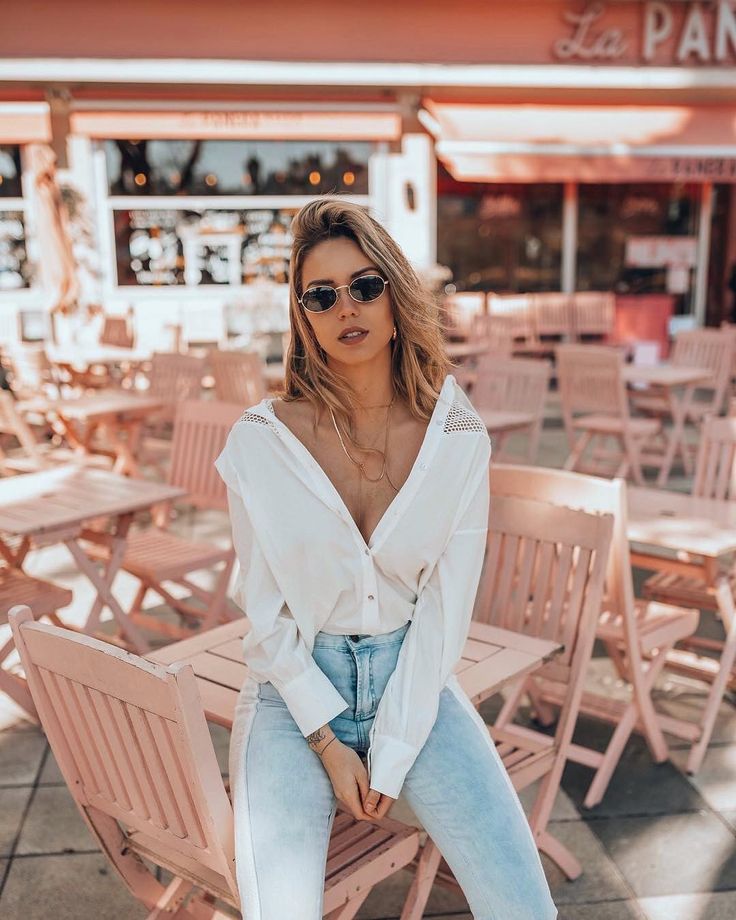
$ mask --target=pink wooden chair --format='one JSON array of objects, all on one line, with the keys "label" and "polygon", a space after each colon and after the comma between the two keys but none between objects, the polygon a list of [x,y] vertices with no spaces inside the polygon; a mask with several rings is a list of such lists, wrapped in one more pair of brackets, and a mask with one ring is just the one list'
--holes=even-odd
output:
[{"label": "pink wooden chair", "polygon": [[447,335],[464,336],[469,334],[474,316],[482,314],[485,310],[486,296],[484,292],[457,292],[457,293],[445,296],[443,302],[442,313],[446,329]]},{"label": "pink wooden chair", "polygon": [[244,407],[249,407],[262,400],[266,395],[266,386],[263,374],[262,360],[258,352],[247,352],[214,350],[209,357],[214,377],[215,394],[217,399],[224,402],[237,403]]},{"label": "pink wooden chair", "polygon": [[[571,880],[583,871],[577,858],[548,831],[548,824],[577,721],[584,680],[592,652],[596,621],[599,613],[612,530],[612,516],[590,514],[514,496],[495,496],[492,501],[485,559],[473,615],[480,622],[562,643],[565,651],[539,671],[566,682],[568,691],[554,736],[527,729],[514,730],[504,722],[488,729],[517,791],[542,780],[529,821],[539,849],[548,855]],[[450,885],[451,877],[431,839],[426,841],[401,919],[406,920],[411,908],[420,917],[434,881]]]},{"label": "pink wooden chair", "polygon": [[[157,526],[131,531],[121,567],[139,580],[140,586],[129,612],[131,617],[173,638],[180,638],[184,633],[178,627],[164,624],[144,612],[143,603],[149,591],[153,591],[190,623],[200,623],[203,630],[232,617],[225,599],[234,561],[234,551],[231,543],[226,547],[177,535],[168,529],[168,519],[159,518]],[[227,510],[226,488],[213,464],[224,444],[229,430],[242,413],[243,405],[200,400],[179,403],[176,416],[168,483],[187,489],[187,502],[194,509]],[[220,565],[212,590],[206,590],[190,580],[190,573],[211,569]],[[185,587],[200,604],[195,606],[189,600],[176,597],[166,587],[167,582]]]},{"label": "pink wooden chair", "polygon": [[[608,480],[555,469],[496,463],[491,472],[491,496],[514,495],[579,509],[589,513],[608,513],[614,516],[613,533],[602,610],[597,626],[597,638],[603,642],[620,678],[631,686],[631,700],[625,703],[590,692],[583,693],[581,712],[614,726],[613,733],[603,752],[576,744],[570,746],[569,759],[594,769],[594,776],[584,800],[585,807],[593,807],[601,801],[631,733],[638,728],[643,733],[655,763],[668,759],[668,749],[651,696],[654,682],[666,663],[668,654],[677,642],[693,634],[698,624],[698,610],[635,599],[627,527],[626,483],[620,479]],[[563,705],[568,688],[564,682],[543,676],[531,679],[516,694],[517,706],[525,692],[531,696],[540,721],[552,723],[553,719],[551,708]],[[505,719],[514,714],[511,701],[507,706]]]},{"label": "pink wooden chair", "polygon": [[[217,899],[235,911],[240,909],[234,862],[233,816],[203,712],[192,666],[160,666],[90,637],[33,622],[29,609],[18,606],[10,615],[12,630],[44,730],[69,790],[93,838],[133,896],[146,908],[148,920],[225,920],[233,915],[216,906]],[[374,886],[412,861],[418,849],[418,831],[390,819],[372,824],[357,822],[340,812],[335,821],[328,858],[325,885],[325,916],[332,920],[351,920]],[[150,865],[173,876],[167,884],[160,882]]]},{"label": "pink wooden chair", "polygon": [[611,292],[601,292],[590,291],[586,292],[577,292],[571,295],[572,327],[574,338],[579,339],[594,336],[604,341],[610,338],[613,333],[615,324],[615,295]]},{"label": "pink wooden chair", "polygon": [[488,344],[488,352],[500,356],[511,357],[514,349],[516,323],[512,316],[500,316],[484,314],[479,314],[472,318],[470,333],[470,340],[485,340]]},{"label": "pink wooden chair", "polygon": [[[631,417],[626,388],[623,377],[623,355],[619,349],[604,346],[575,344],[558,346],[556,350],[558,382],[564,423],[571,451],[564,465],[567,470],[586,472],[601,476],[609,475],[625,477],[631,472],[637,484],[644,485],[642,470],[642,453],[645,447],[663,432],[660,420]],[[616,453],[598,446],[596,442],[604,442],[612,439],[618,442],[620,450]],[[583,460],[588,447],[595,448],[589,461]],[[616,464],[612,469],[611,460]]]},{"label": "pink wooden chair", "polygon": [[[692,559],[679,554],[678,559],[670,562],[650,555],[651,567],[661,569],[644,583],[645,596],[668,603],[687,605],[712,611],[720,618],[725,632],[725,641],[693,637],[682,643],[689,651],[676,651],[668,655],[668,668],[711,683],[701,725],[700,737],[692,747],[687,760],[687,771],[694,774],[701,766],[712,734],[721,701],[728,684],[736,678],[734,663],[736,656],[736,566],[720,572],[712,559]],[[701,437],[692,491],[694,496],[728,502],[736,509],[736,418],[711,418],[706,419]],[[647,567],[647,557],[638,553],[637,562]],[[718,654],[718,658],[708,657],[707,652]]]},{"label": "pink wooden chair", "polygon": [[517,343],[517,347],[525,347],[534,341],[533,303],[533,295],[529,294],[499,295],[489,293],[487,301],[489,315],[511,317],[513,321],[513,332],[515,340],[521,340],[521,344]]},{"label": "pink wooden chair", "polygon": [[117,316],[105,315],[99,339],[100,344],[124,348],[133,349],[135,342],[135,332],[133,324],[133,317],[132,310],[124,316]]},{"label": "pink wooden chair", "polygon": [[8,368],[10,386],[18,399],[35,398],[45,396],[52,398],[61,398],[63,381],[59,372],[49,360],[43,344],[16,344],[5,351],[3,362]]},{"label": "pink wooden chair", "polygon": [[[31,608],[36,618],[47,618],[57,625],[62,625],[57,612],[60,608],[68,606],[72,601],[72,592],[68,589],[50,582],[35,578],[18,569],[2,564],[0,568],[0,625],[7,625],[9,610],[20,603]],[[10,659],[15,649],[13,639],[9,638],[0,648],[0,691],[5,693],[35,719],[37,719],[36,709],[24,675],[17,667],[11,667]]]},{"label": "pink wooden chair", "polygon": [[[527,432],[528,438],[524,459],[533,463],[537,457],[551,370],[549,362],[543,360],[503,357],[488,353],[479,359],[476,366],[473,387],[473,402],[482,418],[483,410],[507,410],[518,411],[532,414],[535,420],[526,428],[518,430]],[[497,435],[494,450],[495,459],[503,459],[505,438]]]},{"label": "pink wooden chair", "polygon": [[554,292],[544,292],[531,295],[531,304],[533,339],[525,345],[525,353],[532,353],[539,356],[553,355],[556,343],[570,341],[573,337],[571,298],[569,294]]},{"label": "pink wooden chair", "polygon": [[197,356],[172,353],[158,352],[153,355],[149,377],[150,386],[148,391],[151,396],[159,397],[169,405],[172,415],[176,404],[184,400],[196,399],[201,396],[202,380],[204,372],[204,359]]}]

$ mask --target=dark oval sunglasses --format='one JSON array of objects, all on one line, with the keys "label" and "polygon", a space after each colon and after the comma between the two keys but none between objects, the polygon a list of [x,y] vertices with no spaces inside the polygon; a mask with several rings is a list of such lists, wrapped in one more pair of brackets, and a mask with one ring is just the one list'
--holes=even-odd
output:
[{"label": "dark oval sunglasses", "polygon": [[307,289],[297,301],[309,312],[320,313],[328,311],[338,302],[340,289],[346,288],[351,298],[358,303],[368,303],[377,299],[381,296],[389,282],[378,275],[363,275],[353,280],[350,284],[333,287],[325,285],[319,285]]}]

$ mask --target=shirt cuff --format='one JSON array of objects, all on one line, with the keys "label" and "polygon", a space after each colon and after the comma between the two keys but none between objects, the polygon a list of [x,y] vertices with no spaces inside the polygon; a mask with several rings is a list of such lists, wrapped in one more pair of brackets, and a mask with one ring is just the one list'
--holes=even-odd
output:
[{"label": "shirt cuff", "polygon": [[419,753],[419,749],[400,740],[386,735],[376,735],[373,739],[369,753],[369,784],[371,788],[394,799],[399,797],[406,775],[411,768]]},{"label": "shirt cuff", "polygon": [[285,684],[272,678],[271,680],[281,696],[303,735],[306,737],[329,722],[348,708],[348,704],[334,686],[327,676],[321,671],[317,665],[313,665]]}]

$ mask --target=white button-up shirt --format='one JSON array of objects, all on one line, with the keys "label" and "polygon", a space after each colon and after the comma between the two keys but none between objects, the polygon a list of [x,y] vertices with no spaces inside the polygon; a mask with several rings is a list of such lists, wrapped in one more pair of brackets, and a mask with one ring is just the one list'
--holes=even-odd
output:
[{"label": "white button-up shirt", "polygon": [[233,539],[240,566],[236,598],[253,625],[244,640],[244,656],[252,678],[275,685],[305,737],[347,709],[347,703],[312,658],[313,639],[319,630],[335,634],[384,634],[411,621],[394,671],[381,698],[370,733],[368,761],[371,788],[396,798],[437,717],[439,695],[462,655],[482,566],[488,525],[490,440],[485,427],[453,375],[447,374],[416,459],[408,477],[366,542],[335,486],[307,448],[275,414],[269,397],[247,410],[233,428],[215,465],[228,487]]}]

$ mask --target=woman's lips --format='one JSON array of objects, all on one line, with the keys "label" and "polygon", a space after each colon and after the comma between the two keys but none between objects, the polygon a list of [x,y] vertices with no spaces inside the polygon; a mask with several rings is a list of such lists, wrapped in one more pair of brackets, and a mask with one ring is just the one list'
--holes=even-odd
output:
[{"label": "woman's lips", "polygon": [[348,336],[347,338],[341,336],[338,340],[342,343],[347,345],[351,345],[358,344],[364,341],[369,333],[366,331],[357,335]]}]

